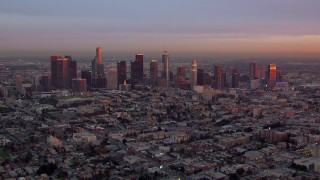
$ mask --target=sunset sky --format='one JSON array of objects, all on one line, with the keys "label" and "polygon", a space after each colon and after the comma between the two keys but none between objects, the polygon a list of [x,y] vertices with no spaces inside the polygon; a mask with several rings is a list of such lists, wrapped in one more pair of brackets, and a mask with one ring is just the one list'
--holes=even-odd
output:
[{"label": "sunset sky", "polygon": [[3,0],[0,6],[0,55],[42,55],[63,54],[92,55],[96,46],[101,46],[104,53],[117,55],[126,54],[132,54],[140,52],[147,54],[161,54],[164,47],[176,55],[187,55],[191,54],[206,55],[265,55],[269,54],[280,55],[320,55],[320,0],[314,0],[171,0],[154,1],[150,0],[56,0],[52,1],[36,0],[21,1]]}]

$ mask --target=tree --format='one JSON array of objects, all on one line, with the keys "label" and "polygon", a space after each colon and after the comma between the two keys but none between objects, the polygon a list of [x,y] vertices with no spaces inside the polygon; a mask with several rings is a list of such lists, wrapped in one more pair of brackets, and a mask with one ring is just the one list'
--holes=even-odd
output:
[{"label": "tree", "polygon": [[243,168],[238,168],[236,171],[237,174],[241,176],[245,171]]},{"label": "tree", "polygon": [[158,171],[155,171],[154,174],[154,179],[156,179],[160,174],[159,175]]},{"label": "tree", "polygon": [[65,171],[60,171],[57,176],[59,179],[66,179],[68,175],[69,174]]},{"label": "tree", "polygon": [[185,148],[182,148],[178,151],[182,154],[186,153],[185,152]]},{"label": "tree", "polygon": [[139,176],[138,180],[147,180],[151,179],[149,175],[147,174],[143,174]]},{"label": "tree", "polygon": [[50,175],[54,173],[58,166],[57,165],[53,163],[48,163],[50,164],[46,164],[39,166],[41,167],[37,170],[37,174],[39,174],[37,175],[44,174]]},{"label": "tree", "polygon": [[185,169],[183,165],[180,169],[180,170],[183,174],[185,171]]},{"label": "tree", "polygon": [[110,174],[110,170],[107,166],[104,171],[105,176],[108,178],[109,178]]},{"label": "tree", "polygon": [[229,180],[239,180],[239,177],[236,175],[238,174],[232,173],[230,174],[229,175]]}]

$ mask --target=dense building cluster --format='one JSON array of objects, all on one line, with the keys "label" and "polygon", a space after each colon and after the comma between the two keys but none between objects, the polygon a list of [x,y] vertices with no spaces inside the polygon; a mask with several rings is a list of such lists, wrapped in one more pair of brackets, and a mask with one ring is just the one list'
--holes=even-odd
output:
[{"label": "dense building cluster", "polygon": [[161,71],[157,60],[150,60],[150,66],[144,66],[144,54],[137,54],[134,61],[130,61],[130,69],[126,61],[117,61],[115,66],[104,66],[100,48],[96,48],[96,55],[89,70],[84,64],[77,68],[77,62],[70,57],[52,56],[49,65],[32,65],[32,68],[16,69],[7,62],[0,65],[1,94],[0,107],[1,114],[0,125],[0,179],[117,179],[188,179],[192,180],[233,179],[319,179],[320,171],[320,126],[319,111],[320,86],[315,83],[320,79],[317,75],[292,71],[283,72],[274,64],[259,65],[255,62],[246,63],[246,70],[226,65],[204,65],[194,60],[186,66],[170,61],[168,51],[163,51]]}]

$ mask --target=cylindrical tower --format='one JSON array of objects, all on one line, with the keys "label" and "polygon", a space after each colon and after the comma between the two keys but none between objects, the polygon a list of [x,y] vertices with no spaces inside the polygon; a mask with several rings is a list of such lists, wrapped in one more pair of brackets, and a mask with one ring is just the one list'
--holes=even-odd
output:
[{"label": "cylindrical tower", "polygon": [[193,60],[191,65],[190,78],[191,87],[193,90],[193,87],[197,85],[197,64],[196,60]]}]

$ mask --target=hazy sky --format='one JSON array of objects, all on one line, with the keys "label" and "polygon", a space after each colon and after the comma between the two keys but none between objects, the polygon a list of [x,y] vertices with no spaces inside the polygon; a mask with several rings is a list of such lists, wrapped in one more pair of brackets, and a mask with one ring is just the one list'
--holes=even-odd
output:
[{"label": "hazy sky", "polygon": [[3,0],[0,5],[0,55],[45,55],[60,54],[83,55],[94,55],[96,46],[101,46],[104,53],[109,55],[130,54],[141,52],[147,54],[160,54],[165,46],[171,54],[182,55],[196,54],[201,55],[263,55],[267,54],[282,55],[320,55],[320,0],[163,0],[159,1],[147,0],[56,0],[49,1],[39,0],[17,1]]}]

